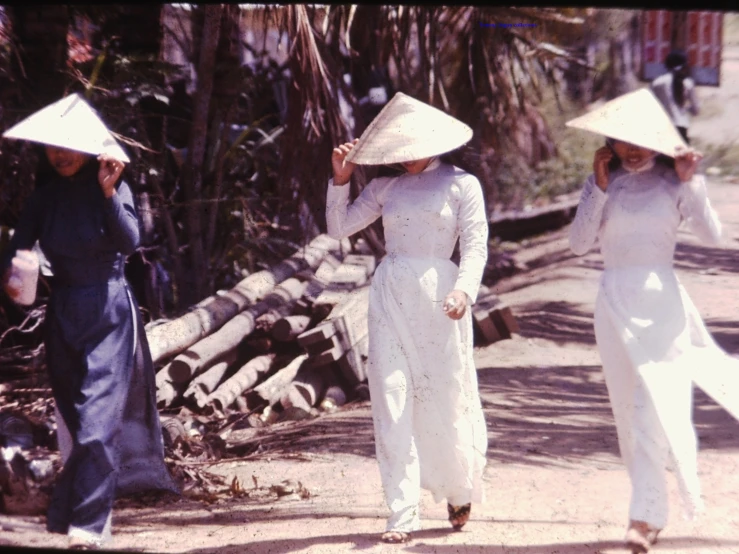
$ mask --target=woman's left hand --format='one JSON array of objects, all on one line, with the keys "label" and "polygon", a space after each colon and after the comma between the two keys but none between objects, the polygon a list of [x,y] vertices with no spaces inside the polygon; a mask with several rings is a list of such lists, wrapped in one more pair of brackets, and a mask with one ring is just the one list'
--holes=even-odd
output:
[{"label": "woman's left hand", "polygon": [[699,163],[703,158],[702,154],[696,151],[690,151],[675,157],[675,170],[681,182],[687,182],[691,180],[695,173]]},{"label": "woman's left hand", "polygon": [[102,154],[97,157],[100,164],[100,168],[98,174],[98,181],[105,197],[109,198],[115,194],[115,185],[119,178],[123,170],[125,165],[122,161],[118,160],[111,156],[106,154]]},{"label": "woman's left hand", "polygon": [[443,304],[443,308],[446,315],[452,319],[455,320],[461,319],[465,314],[467,305],[467,297],[466,293],[460,290],[454,290],[446,296]]}]

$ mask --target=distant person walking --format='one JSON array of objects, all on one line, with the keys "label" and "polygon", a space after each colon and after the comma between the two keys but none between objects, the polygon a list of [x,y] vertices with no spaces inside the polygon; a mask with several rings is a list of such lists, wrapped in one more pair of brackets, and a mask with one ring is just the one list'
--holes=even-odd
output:
[{"label": "distant person walking", "polygon": [[651,87],[655,95],[662,104],[685,141],[689,144],[688,130],[691,115],[697,115],[699,111],[695,93],[695,82],[690,76],[690,67],[687,62],[687,57],[682,50],[673,50],[667,56],[664,63],[669,72],[656,78],[652,83]]}]

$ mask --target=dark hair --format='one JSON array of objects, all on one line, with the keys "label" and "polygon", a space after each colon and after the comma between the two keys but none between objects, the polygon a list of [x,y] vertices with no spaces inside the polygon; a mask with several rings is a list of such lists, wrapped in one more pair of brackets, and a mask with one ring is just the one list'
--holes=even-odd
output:
[{"label": "dark hair", "polygon": [[466,144],[452,151],[443,154],[439,156],[441,162],[455,166],[472,175],[480,179],[481,162],[479,153],[471,144]]},{"label": "dark hair", "polygon": [[[655,158],[655,163],[660,164],[670,169],[675,170],[675,159],[663,154],[658,154]],[[615,154],[614,150],[614,154],[608,165],[609,173],[612,173],[622,167],[622,163],[619,157]],[[606,145],[613,150],[612,144],[610,143],[613,139],[606,138]]]},{"label": "dark hair", "polygon": [[689,74],[688,63],[688,59],[684,51],[675,49],[671,51],[666,57],[664,63],[665,67],[672,73],[673,77],[672,89],[674,98],[678,106],[682,107],[685,101],[684,88],[684,80]]},{"label": "dark hair", "polygon": [[38,188],[47,184],[57,174],[47,157],[44,144],[34,144],[34,148],[37,158],[35,177],[35,187]]},{"label": "dark hair", "polygon": [[[478,152],[468,144],[460,147],[452,151],[437,156],[441,162],[455,166],[472,175],[479,179],[480,167],[480,157]],[[404,174],[405,170],[400,163],[395,164],[386,164],[376,166],[376,177],[388,176],[392,177]]]}]

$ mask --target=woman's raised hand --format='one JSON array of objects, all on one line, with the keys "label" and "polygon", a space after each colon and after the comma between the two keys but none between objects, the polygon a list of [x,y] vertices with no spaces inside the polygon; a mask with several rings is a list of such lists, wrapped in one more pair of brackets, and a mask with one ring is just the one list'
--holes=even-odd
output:
[{"label": "woman's raised hand", "polygon": [[115,185],[121,174],[125,165],[122,161],[106,154],[100,154],[98,158],[100,166],[98,173],[98,180],[101,188],[106,198],[109,198],[115,194]]},{"label": "woman's raised hand", "polygon": [[596,185],[605,192],[607,188],[609,179],[609,174],[608,165],[615,154],[611,148],[607,146],[597,149],[594,156],[593,168]]},{"label": "woman's raised hand", "polygon": [[696,151],[689,151],[675,157],[675,170],[681,182],[687,182],[691,180],[696,171],[698,165],[704,156]]},{"label": "woman's raised hand", "polygon": [[348,183],[355,168],[356,164],[346,161],[345,158],[359,140],[358,138],[350,142],[345,143],[334,148],[332,155],[332,163],[334,176],[333,179],[333,184],[336,186],[342,186]]}]

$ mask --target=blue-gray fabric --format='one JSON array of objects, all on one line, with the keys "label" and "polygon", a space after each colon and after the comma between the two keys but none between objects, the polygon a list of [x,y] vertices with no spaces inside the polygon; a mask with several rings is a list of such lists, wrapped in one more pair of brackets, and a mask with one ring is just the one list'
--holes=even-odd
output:
[{"label": "blue-gray fabric", "polygon": [[71,178],[57,176],[34,191],[27,202],[8,250],[3,254],[0,267],[6,269],[17,249],[30,249],[38,239],[54,273],[45,322],[45,344],[48,370],[55,400],[73,438],[73,450],[56,484],[47,518],[49,531],[66,533],[70,525],[98,534],[102,532],[116,496],[151,489],[178,491],[165,466],[161,429],[155,402],[155,384],[153,366],[139,311],[123,273],[126,256],[135,251],[139,242],[139,228],[131,192],[125,181],[119,184],[115,196],[105,199],[97,180],[97,163],[92,161]]}]

